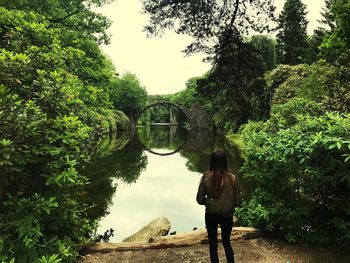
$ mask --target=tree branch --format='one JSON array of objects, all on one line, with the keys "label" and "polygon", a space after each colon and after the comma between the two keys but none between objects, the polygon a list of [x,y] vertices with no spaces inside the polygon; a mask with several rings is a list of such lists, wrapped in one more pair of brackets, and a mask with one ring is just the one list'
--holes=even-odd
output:
[{"label": "tree branch", "polygon": [[235,5],[234,3],[235,9],[229,25],[229,28],[232,28],[233,25],[236,17],[237,15],[239,4],[239,0],[236,0]]},{"label": "tree branch", "polygon": [[49,20],[50,24],[51,23],[48,27],[49,28],[53,26],[53,24],[57,23],[61,23],[62,22],[68,18],[75,15],[79,13],[81,11],[78,9],[77,8],[74,12],[70,13],[65,16],[64,17],[52,20]]}]

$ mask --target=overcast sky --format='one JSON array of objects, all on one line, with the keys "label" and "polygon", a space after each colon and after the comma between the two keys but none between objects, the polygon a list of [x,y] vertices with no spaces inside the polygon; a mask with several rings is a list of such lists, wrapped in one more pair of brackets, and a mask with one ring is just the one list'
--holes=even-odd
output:
[{"label": "overcast sky", "polygon": [[[210,64],[202,62],[204,55],[198,54],[187,57],[181,52],[191,41],[189,37],[181,35],[177,35],[169,31],[160,38],[147,38],[145,33],[142,31],[143,26],[147,24],[147,16],[141,14],[141,4],[140,0],[117,0],[97,10],[103,14],[114,22],[108,31],[112,36],[110,45],[103,47],[104,51],[112,60],[118,73],[130,72],[135,73],[145,87],[149,94],[167,94],[174,93],[185,88],[185,83],[189,78],[202,75],[210,69]],[[303,0],[307,7],[308,12],[307,17],[309,21],[308,32],[311,33],[318,25],[317,20],[321,18],[320,14],[321,8],[324,4],[324,0]],[[275,4],[277,9],[277,13],[280,12],[283,6],[284,0],[275,0]]]}]

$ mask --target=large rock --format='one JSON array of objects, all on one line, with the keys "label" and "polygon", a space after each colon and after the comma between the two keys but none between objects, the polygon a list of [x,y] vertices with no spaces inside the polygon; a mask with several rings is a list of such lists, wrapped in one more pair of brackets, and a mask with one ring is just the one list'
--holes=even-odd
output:
[{"label": "large rock", "polygon": [[168,234],[171,226],[169,220],[165,217],[160,217],[152,221],[147,225],[134,234],[124,239],[123,242],[138,242],[147,241],[151,238],[157,237],[164,236]]},{"label": "large rock", "polygon": [[210,129],[212,125],[212,121],[210,116],[209,114],[203,106],[199,104],[195,104],[197,105],[192,106],[191,110],[187,112],[186,116],[187,115],[189,126],[190,124],[190,129],[198,130],[203,129]]}]

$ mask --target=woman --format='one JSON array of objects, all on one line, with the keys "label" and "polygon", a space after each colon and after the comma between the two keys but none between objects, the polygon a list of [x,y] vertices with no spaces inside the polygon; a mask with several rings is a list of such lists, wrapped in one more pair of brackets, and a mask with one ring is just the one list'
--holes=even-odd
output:
[{"label": "woman", "polygon": [[210,256],[211,262],[214,263],[219,262],[217,250],[217,229],[219,224],[221,228],[222,243],[224,247],[227,261],[230,263],[234,262],[234,253],[230,243],[230,237],[233,226],[233,215],[235,206],[238,201],[238,191],[236,177],[232,174],[228,172],[227,165],[227,160],[224,150],[218,149],[212,153],[210,163],[210,169],[202,176],[197,193],[197,202],[206,207],[205,220],[209,242]]}]

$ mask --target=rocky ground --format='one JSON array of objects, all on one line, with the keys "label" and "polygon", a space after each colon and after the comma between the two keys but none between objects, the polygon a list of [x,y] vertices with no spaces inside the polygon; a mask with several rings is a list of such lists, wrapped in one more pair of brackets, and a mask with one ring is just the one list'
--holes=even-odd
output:
[{"label": "rocky ground", "polygon": [[[84,249],[82,257],[78,261],[78,263],[122,263],[127,262],[134,263],[154,263],[158,262],[165,263],[199,263],[210,262],[208,250],[208,246],[204,230],[200,230],[190,233],[153,239],[146,243],[128,243],[110,244],[106,243],[92,244]],[[313,248],[297,245],[290,245],[280,240],[263,237],[255,232],[251,235],[246,235],[244,229],[241,231],[234,231],[231,240],[235,252],[236,262],[252,262],[256,263],[265,262],[279,262],[284,263],[288,262],[293,263],[299,262],[316,263],[350,263],[350,253],[344,249],[331,247],[323,248]],[[219,254],[221,262],[226,262],[223,248],[219,244]]]}]

